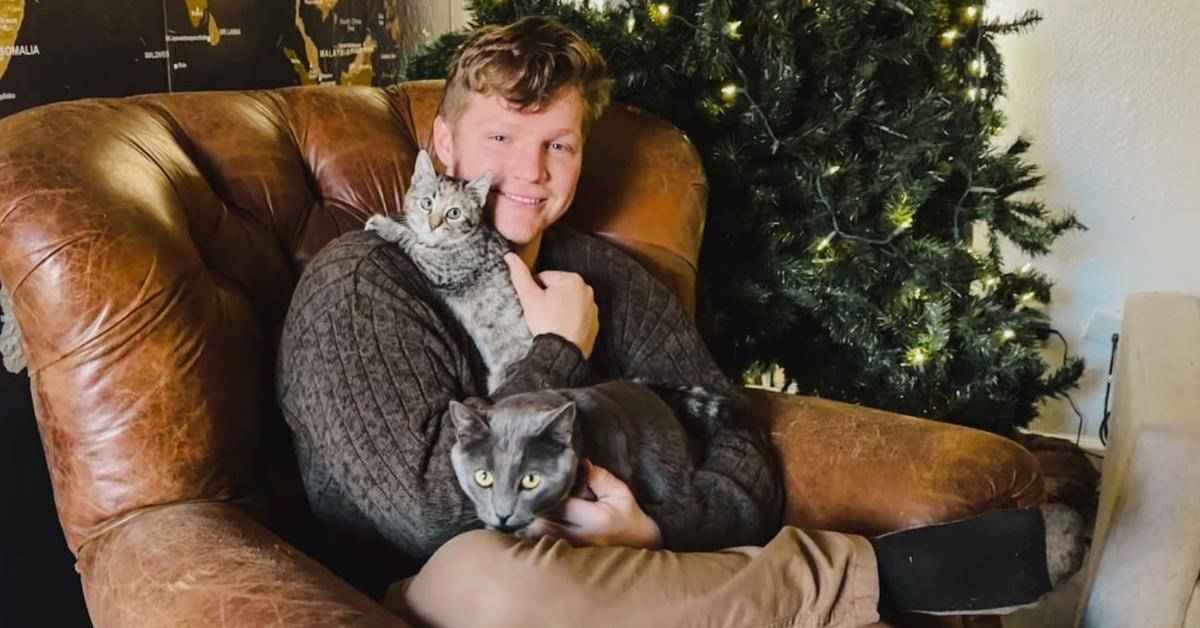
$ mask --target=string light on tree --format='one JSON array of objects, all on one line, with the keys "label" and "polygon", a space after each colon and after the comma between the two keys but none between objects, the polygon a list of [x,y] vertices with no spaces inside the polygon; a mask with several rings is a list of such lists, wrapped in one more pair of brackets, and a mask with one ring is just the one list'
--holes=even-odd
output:
[{"label": "string light on tree", "polygon": [[827,168],[825,172],[826,176],[833,176],[837,174],[837,173],[841,171],[841,166],[836,164]]},{"label": "string light on tree", "polygon": [[1031,291],[1021,294],[1018,298],[1018,302],[1014,308],[1013,312],[1018,312],[1027,307],[1033,307],[1037,305],[1036,294]]},{"label": "string light on tree", "polygon": [[658,25],[663,25],[670,19],[671,13],[670,5],[666,3],[659,3],[652,6],[651,19]]},{"label": "string light on tree", "polygon": [[726,23],[723,30],[726,35],[730,38],[736,40],[742,38],[739,30],[743,22],[739,20],[737,21],[731,21]]},{"label": "string light on tree", "polygon": [[636,25],[636,18],[631,14],[626,21],[626,26],[627,32],[631,34],[634,32]]},{"label": "string light on tree", "polygon": [[1016,336],[1016,332],[1012,329],[1004,329],[1000,335],[1002,341],[1008,341],[1014,339]]},{"label": "string light on tree", "polygon": [[982,54],[970,62],[967,67],[968,71],[972,76],[981,77],[987,74],[987,70],[986,61]]},{"label": "string light on tree", "polygon": [[907,350],[905,363],[910,366],[915,367],[919,369],[923,369],[928,359],[928,353],[923,347],[914,347]]},{"label": "string light on tree", "polygon": [[814,245],[813,262],[820,265],[825,265],[833,262],[836,258],[836,252],[831,243],[836,235],[836,230],[828,234]]},{"label": "string light on tree", "polygon": [[963,11],[964,20],[971,22],[975,21],[981,13],[981,9],[975,5],[971,5],[964,8]]},{"label": "string light on tree", "polygon": [[815,246],[815,250],[819,252],[823,251],[829,248],[833,240],[836,235],[836,232],[831,232],[820,240]]},{"label": "string light on tree", "polygon": [[728,105],[735,103],[739,92],[739,88],[737,84],[732,82],[726,82],[720,89],[721,96],[724,102]]},{"label": "string light on tree", "polygon": [[941,38],[942,44],[945,46],[951,46],[959,39],[961,35],[957,28],[950,28],[942,33]]},{"label": "string light on tree", "polygon": [[887,217],[895,226],[894,236],[912,227],[916,212],[916,210],[909,201],[907,193],[903,193],[900,197],[888,210]]}]

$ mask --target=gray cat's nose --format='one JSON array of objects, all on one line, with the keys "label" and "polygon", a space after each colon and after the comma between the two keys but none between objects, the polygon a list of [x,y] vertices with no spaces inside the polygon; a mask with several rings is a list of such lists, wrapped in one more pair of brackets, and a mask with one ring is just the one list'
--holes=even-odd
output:
[{"label": "gray cat's nose", "polygon": [[523,526],[515,525],[509,525],[508,522],[512,515],[505,515],[503,516],[497,516],[497,524],[495,527],[496,530],[503,533],[510,533],[519,529]]}]

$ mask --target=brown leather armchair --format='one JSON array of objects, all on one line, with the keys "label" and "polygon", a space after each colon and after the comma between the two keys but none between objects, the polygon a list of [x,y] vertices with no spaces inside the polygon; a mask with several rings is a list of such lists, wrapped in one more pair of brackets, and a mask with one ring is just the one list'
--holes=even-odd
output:
[{"label": "brown leather armchair", "polygon": [[[0,280],[9,289],[24,332],[34,404],[60,517],[95,625],[402,625],[379,605],[278,535],[305,508],[270,382],[278,331],[300,270],[322,245],[377,212],[398,213],[417,147],[426,144],[442,85],[434,81],[377,88],[307,87],[265,91],[194,93],[76,101],[32,109],[0,121]],[[768,423],[787,466],[790,523],[869,534],[956,518],[993,508],[1038,503],[1044,490],[1037,462],[1021,447],[993,435],[823,399],[749,391],[758,418]],[[653,116],[618,103],[600,120],[587,149],[580,189],[566,221],[630,251],[691,307],[707,190],[701,162],[684,134]]]}]

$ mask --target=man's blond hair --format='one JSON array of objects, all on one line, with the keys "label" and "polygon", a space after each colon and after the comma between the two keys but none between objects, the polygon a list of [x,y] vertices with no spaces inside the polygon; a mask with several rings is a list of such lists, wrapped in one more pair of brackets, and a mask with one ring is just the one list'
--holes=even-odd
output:
[{"label": "man's blond hair", "polygon": [[497,94],[522,110],[536,110],[557,98],[565,88],[577,87],[585,105],[583,129],[585,137],[609,103],[613,80],[607,76],[606,62],[593,47],[575,32],[558,22],[539,16],[529,16],[507,26],[485,26],[474,31],[459,49],[452,62],[440,109],[442,115],[451,125],[459,118],[471,91],[486,96]]}]

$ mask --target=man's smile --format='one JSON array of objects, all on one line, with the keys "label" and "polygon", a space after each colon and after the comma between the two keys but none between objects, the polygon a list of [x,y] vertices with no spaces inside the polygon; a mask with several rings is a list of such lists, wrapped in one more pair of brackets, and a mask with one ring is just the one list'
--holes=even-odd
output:
[{"label": "man's smile", "polygon": [[546,201],[546,198],[539,198],[522,196],[498,190],[497,192],[506,198],[515,202],[530,206],[536,206]]}]

